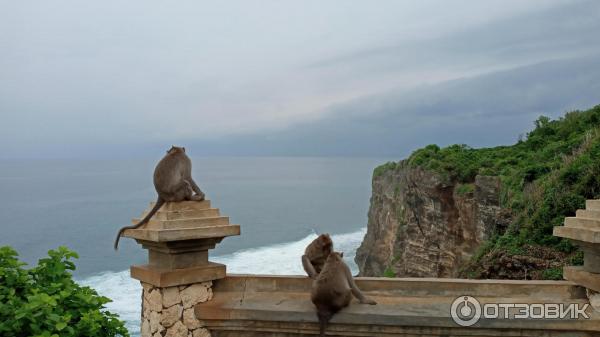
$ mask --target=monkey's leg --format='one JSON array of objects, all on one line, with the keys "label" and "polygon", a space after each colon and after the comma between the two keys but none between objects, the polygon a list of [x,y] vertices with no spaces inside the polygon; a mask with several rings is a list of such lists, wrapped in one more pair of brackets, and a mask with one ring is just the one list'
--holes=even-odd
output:
[{"label": "monkey's leg", "polygon": [[377,304],[377,302],[365,296],[357,286],[351,274],[351,272],[349,268],[344,264],[343,265],[345,274],[352,293],[362,304],[368,304],[373,305]]},{"label": "monkey's leg", "polygon": [[192,187],[188,180],[184,180],[186,186],[183,192],[185,195],[185,200],[190,200],[194,201],[198,199],[193,197],[195,197],[194,194]]},{"label": "monkey's leg", "polygon": [[302,258],[302,264],[304,269],[310,278],[313,279],[317,277],[318,275],[309,259],[306,255],[303,255]]},{"label": "monkey's leg", "polygon": [[169,201],[177,202],[187,200],[192,200],[192,196],[193,192],[191,186],[186,180],[182,180],[182,181],[174,190],[169,196]]},{"label": "monkey's leg", "polygon": [[198,196],[202,199],[197,200],[200,201],[204,200],[205,196],[205,195],[201,190],[199,187],[191,177],[190,176],[189,181],[191,187],[196,194]]}]

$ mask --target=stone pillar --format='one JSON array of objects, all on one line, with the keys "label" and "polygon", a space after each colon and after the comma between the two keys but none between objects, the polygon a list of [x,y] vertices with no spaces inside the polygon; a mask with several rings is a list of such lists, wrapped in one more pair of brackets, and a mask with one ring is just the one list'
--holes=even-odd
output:
[{"label": "stone pillar", "polygon": [[581,248],[584,254],[584,266],[566,266],[563,270],[563,277],[568,280],[585,287],[593,292],[600,292],[600,200],[587,200],[585,210],[577,210],[576,217],[569,217],[565,218],[564,226],[560,226],[554,227],[553,234],[556,236],[570,239]]},{"label": "stone pillar", "polygon": [[154,337],[211,337],[210,332],[202,326],[201,322],[197,320],[194,311],[194,305],[208,301],[212,298],[212,281],[191,284],[190,285],[166,287],[156,287],[148,283],[142,282],[143,289],[141,335],[143,337],[149,336]]},{"label": "stone pillar", "polygon": [[[122,236],[133,238],[148,251],[148,264],[131,266],[131,276],[141,281],[143,287],[142,302],[141,332],[142,337],[208,337],[211,333],[195,318],[194,305],[208,301],[212,298],[212,281],[226,276],[226,266],[208,261],[208,250],[214,248],[224,237],[241,234],[239,225],[230,225],[228,217],[221,216],[218,209],[211,207],[210,201],[190,201],[164,204],[148,223],[138,229],[126,230]],[[149,208],[142,214],[141,219],[154,205],[150,204]],[[133,219],[132,223],[137,223],[140,219]]]}]

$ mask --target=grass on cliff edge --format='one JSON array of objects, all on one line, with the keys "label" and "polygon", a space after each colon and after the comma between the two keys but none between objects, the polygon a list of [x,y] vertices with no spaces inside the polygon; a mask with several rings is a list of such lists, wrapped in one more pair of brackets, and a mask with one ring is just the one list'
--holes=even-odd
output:
[{"label": "grass on cliff edge", "polygon": [[[498,176],[502,182],[501,193],[501,205],[513,213],[514,221],[504,233],[499,233],[482,246],[469,266],[465,266],[466,276],[477,278],[495,276],[484,270],[500,270],[506,267],[499,265],[511,257],[527,255],[534,251],[546,249],[545,253],[534,257],[548,263],[541,263],[542,267],[533,262],[533,268],[541,269],[528,276],[538,278],[560,279],[562,275],[554,260],[561,258],[560,263],[581,264],[581,255],[569,241],[552,235],[552,227],[562,224],[565,216],[573,216],[577,209],[584,208],[585,199],[600,198],[600,105],[589,110],[569,112],[559,119],[552,120],[544,116],[535,121],[535,128],[514,145],[475,149],[462,145],[454,145],[442,148],[432,144],[416,151],[407,159],[410,166],[418,166],[438,173],[451,184],[472,184],[477,174]],[[395,167],[395,163],[388,163],[375,169],[374,178]],[[557,253],[551,257],[546,256],[553,252]]]}]

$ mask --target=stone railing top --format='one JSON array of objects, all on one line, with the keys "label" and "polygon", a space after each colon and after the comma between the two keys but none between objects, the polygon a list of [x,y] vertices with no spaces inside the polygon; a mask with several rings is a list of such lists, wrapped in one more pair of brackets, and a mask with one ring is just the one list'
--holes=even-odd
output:
[{"label": "stone railing top", "polygon": [[[458,296],[467,294],[473,296],[520,296],[524,297],[533,296],[537,298],[552,299],[559,298],[563,299],[570,298],[585,298],[584,289],[569,281],[535,280],[491,280],[436,278],[392,278],[370,277],[356,277],[356,282],[361,290],[374,294],[401,296],[417,295],[421,296]],[[227,278],[213,284],[214,291],[233,292],[241,291],[264,292],[310,292],[312,283],[306,276],[269,275],[254,275],[228,274]]]},{"label": "stone railing top", "polygon": [[[333,318],[328,329],[332,334],[345,335],[350,331],[356,336],[367,336],[375,334],[413,333],[417,326],[421,333],[431,330],[438,334],[445,334],[460,328],[452,319],[450,313],[451,304],[458,296],[467,295],[475,297],[482,303],[587,303],[584,289],[566,281],[527,281],[428,279],[357,278],[358,286],[379,303],[375,306],[361,305],[355,300]],[[310,299],[311,280],[305,277],[229,275],[225,278],[214,282],[213,300],[196,306],[196,317],[212,331],[227,331],[234,329],[248,331],[248,336],[253,336],[249,331],[269,332],[273,334],[294,331],[312,335],[318,330],[315,308]],[[471,329],[472,334],[479,329],[510,329],[523,332],[519,336],[530,336],[526,331],[553,330],[566,332],[583,331],[600,331],[600,316],[589,307],[587,311],[592,319],[567,320],[496,319],[490,320],[482,319]]]}]

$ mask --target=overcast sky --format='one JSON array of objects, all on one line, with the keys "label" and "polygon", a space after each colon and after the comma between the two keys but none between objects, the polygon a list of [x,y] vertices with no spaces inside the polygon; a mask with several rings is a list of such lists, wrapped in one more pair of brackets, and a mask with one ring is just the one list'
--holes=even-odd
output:
[{"label": "overcast sky", "polygon": [[466,143],[476,147],[513,143],[540,114],[556,117],[569,110],[588,108],[600,103],[600,1],[557,0],[445,1],[210,1],[0,1],[0,158],[104,157],[153,154],[175,144],[185,145],[197,155],[302,155],[405,156],[420,145]]}]

